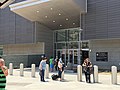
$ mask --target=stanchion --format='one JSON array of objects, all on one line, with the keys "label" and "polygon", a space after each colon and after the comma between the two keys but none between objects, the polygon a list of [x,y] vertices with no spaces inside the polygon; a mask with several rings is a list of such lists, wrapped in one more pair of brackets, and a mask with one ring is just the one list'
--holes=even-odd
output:
[{"label": "stanchion", "polygon": [[49,78],[49,66],[50,65],[46,64],[45,76],[45,78]]},{"label": "stanchion", "polygon": [[94,70],[93,75],[94,77],[93,76],[94,82],[94,83],[98,83],[98,66],[94,65]]},{"label": "stanchion", "polygon": [[9,75],[13,75],[13,63],[10,63],[9,66]]},{"label": "stanchion", "polygon": [[117,84],[117,67],[116,66],[112,66],[111,69],[111,78],[112,84]]},{"label": "stanchion", "polygon": [[24,76],[24,66],[22,62],[20,65],[20,76]]},{"label": "stanchion", "polygon": [[78,81],[82,81],[82,67],[83,66],[79,65],[77,67],[77,79]]},{"label": "stanchion", "polygon": [[31,67],[31,77],[35,77],[35,64],[32,64]]}]

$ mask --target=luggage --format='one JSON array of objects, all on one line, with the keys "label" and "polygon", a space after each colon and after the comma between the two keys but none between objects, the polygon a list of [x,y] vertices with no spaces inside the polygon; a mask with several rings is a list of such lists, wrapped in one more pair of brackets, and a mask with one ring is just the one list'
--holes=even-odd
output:
[{"label": "luggage", "polygon": [[54,74],[50,77],[52,77],[52,80],[56,80],[60,77],[59,76]]}]

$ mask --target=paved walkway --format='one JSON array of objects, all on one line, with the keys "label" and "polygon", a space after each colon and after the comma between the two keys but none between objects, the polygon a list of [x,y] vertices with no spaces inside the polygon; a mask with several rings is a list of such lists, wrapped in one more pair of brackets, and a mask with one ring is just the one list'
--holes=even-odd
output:
[{"label": "paved walkway", "polygon": [[[90,83],[85,83],[85,79],[83,74],[83,82],[78,82],[77,79],[76,73],[69,73],[71,72],[67,73],[66,71],[65,76],[65,80],[62,82],[58,81],[54,81],[50,79],[46,79],[47,82],[40,82],[39,80],[39,76],[38,72],[36,72],[36,76],[35,78],[31,78],[31,74],[30,69],[25,69],[24,76],[25,77],[20,77],[19,74],[19,69],[15,69],[14,71],[14,75],[12,76],[8,76],[7,79],[7,85],[6,89],[9,90],[28,90],[26,89],[31,90],[83,90],[81,89],[88,90],[120,90],[120,74],[118,74],[118,85],[112,85],[110,81],[111,79],[111,77],[109,73],[108,74],[104,73],[100,73],[99,76],[99,83],[95,84],[95,83],[88,84]],[[50,73],[50,75],[48,76],[50,76],[54,73]],[[92,78],[92,75],[91,76]]]}]

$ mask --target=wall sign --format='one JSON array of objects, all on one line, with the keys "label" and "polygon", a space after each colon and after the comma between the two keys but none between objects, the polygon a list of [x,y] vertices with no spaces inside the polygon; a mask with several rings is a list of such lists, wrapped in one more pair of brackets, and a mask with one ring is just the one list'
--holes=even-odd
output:
[{"label": "wall sign", "polygon": [[108,61],[108,52],[96,52],[96,61]]}]

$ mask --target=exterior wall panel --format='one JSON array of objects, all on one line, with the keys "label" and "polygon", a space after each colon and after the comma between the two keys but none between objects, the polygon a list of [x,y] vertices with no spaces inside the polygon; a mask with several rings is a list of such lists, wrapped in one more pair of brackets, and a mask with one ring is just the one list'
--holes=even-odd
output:
[{"label": "exterior wall panel", "polygon": [[[116,40],[112,39],[114,40],[94,40],[90,41],[90,50],[91,48],[90,57],[91,62],[92,60],[93,65],[98,65],[99,67],[99,69],[109,69],[110,71],[111,66],[117,66],[120,71],[120,66],[119,68],[120,62],[120,39],[114,39]],[[108,62],[102,61],[96,61],[96,52],[108,52]]]},{"label": "exterior wall panel", "polygon": [[[29,21],[24,18],[19,16],[12,12],[11,12],[9,7],[7,7],[5,8],[0,10],[0,43],[1,45],[6,44],[26,43],[34,43],[34,33],[35,35],[34,30],[34,23]],[[18,0],[20,1],[16,0],[18,1],[16,2],[24,1],[22,0]]]},{"label": "exterior wall panel", "polygon": [[83,30],[84,36],[83,36],[85,40],[96,39],[101,39],[120,38],[120,15],[119,17],[120,13],[120,1],[118,0],[88,0],[88,11],[86,15],[85,16],[85,22],[83,23],[86,23],[82,25],[84,25],[83,28],[84,26]]},{"label": "exterior wall panel", "polygon": [[49,57],[53,56],[53,31],[45,26],[40,24],[41,23],[36,22],[36,43],[39,42],[44,42],[45,44],[45,53],[47,57]]}]

